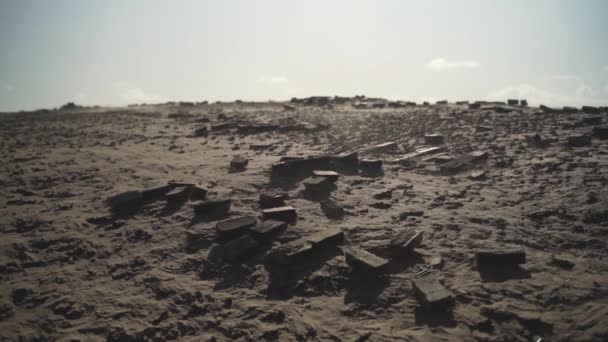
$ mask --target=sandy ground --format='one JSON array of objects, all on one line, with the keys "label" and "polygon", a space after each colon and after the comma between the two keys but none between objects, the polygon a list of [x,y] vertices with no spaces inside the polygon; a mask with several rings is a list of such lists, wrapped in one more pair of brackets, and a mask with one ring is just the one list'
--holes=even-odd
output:
[{"label": "sandy ground", "polygon": [[[184,107],[166,105],[123,108],[92,108],[2,115],[0,182],[0,340],[47,341],[231,340],[438,341],[608,341],[608,191],[608,141],[594,136],[577,147],[567,146],[572,134],[592,135],[595,126],[605,125],[608,111],[595,115],[571,111],[551,113],[528,107],[443,105],[355,109],[349,103],[332,107],[296,105],[296,110],[286,110],[280,103],[226,103]],[[322,198],[331,197],[344,211],[343,217],[326,216],[319,199],[305,195],[301,179],[271,179],[271,166],[282,158],[333,155],[347,151],[359,151],[359,157],[383,159],[383,174],[341,173],[333,189]],[[259,195],[270,190],[287,193],[286,204],[295,207],[299,219],[282,233],[264,240],[234,260],[211,262],[208,253],[217,242],[216,222],[248,215],[260,217]],[[208,190],[207,198],[231,198],[230,216],[200,220],[193,210],[201,202],[189,201],[168,207],[163,195],[148,201],[132,213],[116,215],[106,201],[115,194],[165,185],[171,181],[195,184]],[[389,262],[380,271],[364,272],[347,263],[342,249],[353,247],[371,251],[376,242],[390,240],[405,229],[423,232],[423,239],[413,252],[383,258]],[[276,268],[268,260],[282,246],[334,228],[344,233],[343,240],[313,251],[306,259]],[[429,310],[414,292],[412,282],[425,269],[451,294],[452,304]],[[509,270],[497,265],[491,275],[479,271],[475,256],[478,251],[520,249],[526,253],[526,263]],[[399,163],[393,160],[425,146],[424,134],[441,133],[445,141],[440,150]],[[475,150],[485,151],[488,158],[472,161],[450,174],[441,171],[440,163]],[[259,133],[237,133],[236,125],[268,123],[292,127]],[[245,171],[231,172],[228,165],[235,155],[250,159]],[[194,136],[196,128],[229,123],[227,130],[209,129],[207,136]],[[396,142],[387,149],[369,149],[384,142]],[[483,170],[486,178],[470,179],[471,173]],[[541,140],[530,140],[538,132]]]}]

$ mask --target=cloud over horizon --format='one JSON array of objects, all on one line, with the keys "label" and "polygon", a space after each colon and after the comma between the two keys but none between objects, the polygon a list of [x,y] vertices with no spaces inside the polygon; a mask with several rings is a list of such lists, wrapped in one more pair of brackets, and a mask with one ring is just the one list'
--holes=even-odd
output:
[{"label": "cloud over horizon", "polygon": [[576,75],[561,74],[559,75],[553,75],[552,78],[553,80],[562,81],[582,81],[583,79],[583,77]]},{"label": "cloud over horizon", "polygon": [[474,60],[454,61],[450,61],[443,58],[435,58],[428,62],[426,66],[431,70],[436,72],[440,72],[449,70],[460,69],[474,69],[480,67],[480,63]]},{"label": "cloud over horizon", "polygon": [[504,101],[511,98],[520,99],[526,99],[532,105],[538,105],[542,104],[552,106],[570,106],[593,105],[602,105],[608,102],[606,98],[599,97],[596,91],[589,84],[580,84],[576,89],[572,95],[559,94],[525,83],[506,87],[488,94],[487,99],[492,100]]},{"label": "cloud over horizon", "polygon": [[256,83],[261,84],[285,84],[289,83],[289,79],[284,76],[261,76],[256,79]]}]

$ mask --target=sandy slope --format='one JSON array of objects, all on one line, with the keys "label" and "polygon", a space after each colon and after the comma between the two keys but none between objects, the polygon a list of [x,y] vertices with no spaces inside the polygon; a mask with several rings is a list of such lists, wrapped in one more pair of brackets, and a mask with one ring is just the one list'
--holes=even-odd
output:
[{"label": "sandy slope", "polygon": [[[608,140],[593,138],[589,147],[565,147],[567,136],[574,133],[590,134],[594,125],[584,124],[582,113],[544,113],[537,108],[515,108],[503,114],[492,108],[472,109],[460,105],[356,110],[347,104],[330,109],[306,105],[286,112],[280,104],[231,103],[191,107],[157,106],[116,109],[87,109],[41,113],[5,115],[1,118],[0,218],[0,339],[13,340],[235,340],[444,341],[467,340],[497,341],[534,340],[542,336],[545,341],[604,341],[608,339],[608,203],[606,183],[608,170]],[[289,194],[288,204],[296,208],[299,220],[280,235],[233,262],[212,265],[206,257],[216,237],[215,222],[195,220],[192,202],[168,209],[162,199],[149,202],[135,214],[114,218],[105,200],[120,192],[161,186],[171,181],[190,182],[208,189],[210,198],[228,197],[233,200],[230,216],[259,215],[258,194],[273,187]],[[331,155],[350,150],[359,150],[391,140],[397,143],[395,150],[361,152],[359,156],[385,159],[383,174],[376,177],[342,173],[331,195],[347,212],[339,221],[325,216],[318,201],[302,195],[302,182],[270,184],[270,168],[282,156]],[[404,229],[419,229],[425,238],[415,253],[393,258],[382,276],[372,277],[352,271],[338,247],[325,248],[282,274],[268,267],[264,256],[273,247],[331,228],[343,229],[346,240],[339,245],[365,247],[378,240],[390,239]],[[477,149],[488,152],[488,158],[451,175],[440,174],[437,163],[416,158],[414,163],[390,164],[385,162],[424,146],[424,133],[441,133],[445,136],[444,152],[454,157]],[[438,314],[424,311],[412,293],[414,274],[428,268],[453,295],[454,307]],[[518,272],[482,278],[473,257],[481,249],[523,248],[528,260]],[[206,138],[191,135],[208,118],[214,123],[330,123],[330,128],[238,135],[234,130],[211,131]],[[236,154],[251,158],[246,171],[230,174],[228,165]],[[526,137],[539,131],[549,140],[547,148],[531,146]],[[486,170],[486,180],[472,180],[467,177],[473,170]],[[443,266],[432,269],[429,262],[441,255]],[[253,150],[250,144],[271,143],[269,148]],[[180,110],[190,112],[190,116],[168,117]],[[488,126],[488,131],[476,129],[478,125]]]}]

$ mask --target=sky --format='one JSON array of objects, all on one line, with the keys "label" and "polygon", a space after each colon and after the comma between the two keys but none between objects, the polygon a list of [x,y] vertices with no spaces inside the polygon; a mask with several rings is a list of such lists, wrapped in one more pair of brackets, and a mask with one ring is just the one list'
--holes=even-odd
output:
[{"label": "sky", "polygon": [[120,105],[172,101],[288,100],[293,97],[327,95],[383,97],[394,100],[504,100],[508,98],[526,98],[533,105],[608,105],[608,0],[454,0],[450,1],[362,0],[254,0],[145,0],[0,0],[0,111],[28,110],[57,107],[71,101],[84,105]]}]

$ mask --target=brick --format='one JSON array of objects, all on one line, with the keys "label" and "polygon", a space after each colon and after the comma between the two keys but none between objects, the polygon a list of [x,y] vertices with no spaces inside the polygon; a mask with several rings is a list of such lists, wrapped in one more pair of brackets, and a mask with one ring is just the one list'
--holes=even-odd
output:
[{"label": "brick", "polygon": [[211,217],[222,217],[227,216],[230,210],[231,204],[231,199],[215,199],[204,201],[199,203],[194,206],[194,211],[196,216]]},{"label": "brick", "polygon": [[258,202],[261,208],[267,209],[268,208],[272,208],[285,206],[285,201],[288,197],[287,194],[270,192],[260,194]]},{"label": "brick", "polygon": [[238,236],[247,233],[251,227],[254,227],[257,223],[256,217],[251,216],[246,216],[219,222],[216,225],[216,232],[220,238],[226,238]]},{"label": "brick", "polygon": [[420,245],[423,239],[423,233],[420,231],[406,229],[400,233],[394,238],[391,241],[391,248],[396,252],[410,252]]},{"label": "brick", "polygon": [[276,234],[286,229],[287,227],[287,223],[282,221],[272,220],[266,220],[257,225],[250,228],[251,233],[258,238],[265,238]]},{"label": "brick", "polygon": [[297,214],[295,209],[291,206],[283,206],[285,207],[280,207],[265,209],[262,212],[263,221],[264,220],[272,219],[281,221],[290,222],[295,221]]},{"label": "brick", "polygon": [[412,280],[412,286],[414,291],[414,295],[425,308],[433,310],[438,309],[447,309],[453,305],[453,299],[451,293],[442,285],[441,285],[433,275],[427,275],[422,277]]},{"label": "brick", "polygon": [[477,265],[479,269],[492,269],[498,267],[510,267],[512,268],[518,265],[526,263],[526,255],[525,251],[517,249],[510,249],[506,250],[500,250],[480,251],[476,253],[476,259]]},{"label": "brick", "polygon": [[338,229],[329,229],[323,231],[317,232],[306,238],[306,240],[312,243],[316,247],[320,246],[335,245],[339,243],[343,240],[344,235],[342,231]]},{"label": "brick", "polygon": [[113,196],[108,199],[108,202],[113,212],[121,213],[136,210],[143,204],[143,199],[142,195],[140,191],[128,191]]},{"label": "brick", "polygon": [[444,143],[444,139],[443,135],[437,134],[428,134],[424,136],[425,144],[432,145],[439,145]]},{"label": "brick", "polygon": [[343,250],[345,257],[347,263],[354,269],[361,269],[365,270],[378,271],[388,264],[388,261],[364,250],[359,248],[354,247],[350,247]]},{"label": "brick", "polygon": [[168,203],[176,203],[183,202],[187,201],[190,197],[192,187],[187,185],[185,186],[178,186],[174,188],[170,191],[165,194],[165,196],[164,196]]}]

